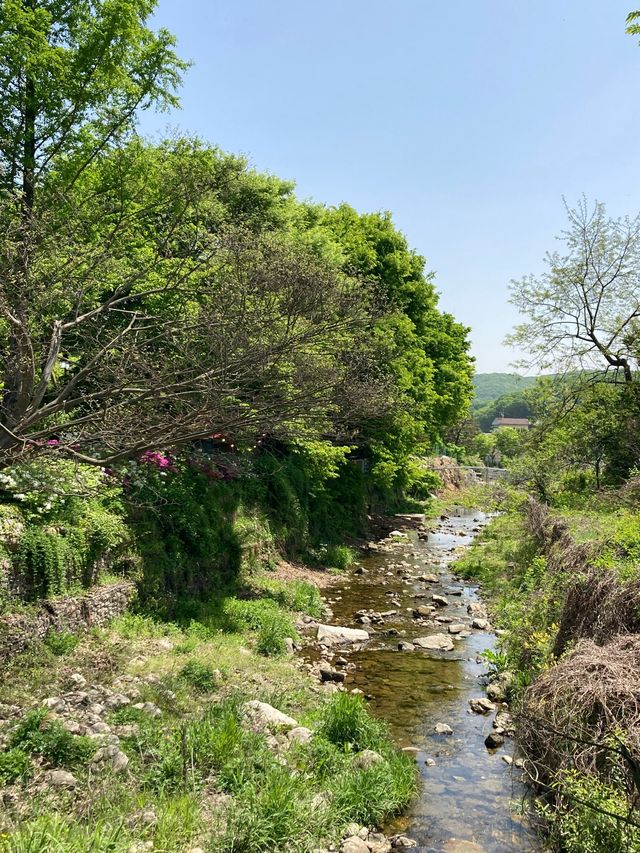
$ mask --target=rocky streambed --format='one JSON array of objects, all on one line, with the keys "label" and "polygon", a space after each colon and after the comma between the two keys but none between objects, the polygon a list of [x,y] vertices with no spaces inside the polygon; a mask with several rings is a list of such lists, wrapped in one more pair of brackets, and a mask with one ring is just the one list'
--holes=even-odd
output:
[{"label": "rocky streambed", "polygon": [[414,849],[442,853],[518,853],[540,849],[524,815],[527,793],[522,778],[521,764],[511,739],[512,725],[505,699],[505,681],[489,682],[483,651],[494,648],[496,638],[476,589],[457,579],[452,565],[489,519],[482,513],[457,508],[426,528],[420,517],[399,517],[399,528],[379,543],[370,543],[368,554],[357,567],[329,589],[326,600],[332,614],[327,625],[308,624],[305,629],[311,640],[303,652],[307,667],[331,690],[346,689],[363,693],[373,713],[386,721],[400,747],[415,754],[421,776],[420,791],[408,813],[385,829],[388,835],[403,833],[420,845]]}]

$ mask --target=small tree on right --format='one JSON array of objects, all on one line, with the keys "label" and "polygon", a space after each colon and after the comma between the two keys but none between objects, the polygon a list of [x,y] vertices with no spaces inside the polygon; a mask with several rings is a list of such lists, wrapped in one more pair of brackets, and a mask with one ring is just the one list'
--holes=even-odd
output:
[{"label": "small tree on right", "polygon": [[529,276],[511,283],[511,301],[526,318],[507,339],[508,343],[528,353],[527,367],[556,374],[557,402],[553,418],[575,419],[575,403],[583,399],[586,388],[603,384],[621,385],[619,416],[626,424],[623,432],[629,439],[628,457],[631,468],[640,462],[640,448],[636,439],[640,418],[640,217],[609,218],[602,203],[590,207],[584,197],[575,208],[567,207],[568,228],[559,236],[564,250],[546,254],[547,269],[541,276]]}]

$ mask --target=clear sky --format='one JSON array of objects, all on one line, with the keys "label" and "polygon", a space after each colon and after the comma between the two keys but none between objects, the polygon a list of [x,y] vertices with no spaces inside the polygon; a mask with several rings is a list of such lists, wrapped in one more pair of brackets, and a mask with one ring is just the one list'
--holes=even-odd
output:
[{"label": "clear sky", "polygon": [[256,167],[296,181],[299,196],[334,205],[345,200],[361,211],[391,210],[397,224],[435,272],[442,307],[472,327],[473,350],[480,372],[507,370],[514,356],[501,342],[518,317],[507,301],[508,280],[541,270],[544,252],[556,246],[554,238],[564,225],[563,195],[572,203],[583,193],[606,203],[611,214],[636,213],[640,208],[640,46],[624,32],[626,15],[640,0],[275,0],[160,0],[155,21],[177,35],[179,54],[195,63],[184,78],[181,112],[143,118],[142,130],[155,133],[168,127],[196,134],[226,150],[245,154]]}]

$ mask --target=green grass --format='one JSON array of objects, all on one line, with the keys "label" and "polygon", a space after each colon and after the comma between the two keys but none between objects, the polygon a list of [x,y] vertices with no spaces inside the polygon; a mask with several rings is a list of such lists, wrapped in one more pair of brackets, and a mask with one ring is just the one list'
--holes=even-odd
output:
[{"label": "green grass", "polygon": [[79,640],[78,636],[69,632],[60,632],[50,631],[44,639],[44,645],[52,652],[56,655],[61,656],[69,654],[77,647]]},{"label": "green grass", "polygon": [[19,747],[14,747],[3,753],[0,753],[0,783],[5,784],[10,784],[19,781],[24,781],[31,775],[33,767],[29,754],[23,749]]},{"label": "green grass", "polygon": [[8,739],[9,750],[18,748],[29,754],[39,755],[52,766],[76,769],[85,766],[96,750],[96,743],[91,738],[71,735],[58,720],[49,720],[45,708],[30,712],[21,720]]},{"label": "green grass", "polygon": [[[92,739],[72,735],[42,709],[28,712],[12,731],[0,759],[0,784],[13,784],[21,797],[19,813],[0,815],[0,853],[86,853],[127,853],[134,842],[152,842],[156,851],[178,853],[199,845],[211,853],[283,851],[299,853],[339,843],[344,827],[351,821],[380,822],[408,805],[416,785],[415,761],[395,751],[384,726],[372,718],[361,699],[342,692],[325,699],[281,651],[284,636],[295,637],[294,622],[297,612],[321,613],[322,601],[316,589],[305,582],[284,583],[268,576],[257,577],[242,599],[232,595],[187,609],[173,623],[141,614],[128,614],[106,628],[82,635],[70,656],[58,656],[46,645],[14,662],[0,690],[0,700],[32,707],[48,695],[59,695],[65,691],[71,665],[91,682],[109,685],[118,674],[139,675],[139,701],[154,701],[163,711],[157,719],[128,705],[105,716],[111,726],[132,725],[130,733],[120,735],[120,746],[130,759],[128,774],[84,773],[98,744]],[[277,752],[270,746],[266,734],[252,731],[244,722],[242,707],[247,699],[267,701],[314,730],[312,741]],[[38,766],[70,769],[79,781],[74,793],[49,788],[43,797],[32,797],[24,783]],[[384,760],[367,770],[357,766],[357,753],[366,748],[377,750]],[[151,823],[140,822],[140,814],[153,807],[157,819]],[[214,798],[221,793],[230,799],[221,807]]]},{"label": "green grass", "polygon": [[179,677],[193,688],[196,692],[204,694],[214,692],[218,684],[218,679],[216,672],[212,666],[194,659],[185,664],[180,671]]},{"label": "green grass", "polygon": [[324,710],[320,721],[319,734],[338,747],[359,751],[366,749],[376,750],[384,740],[385,734],[384,727],[368,713],[361,696],[341,692],[334,695],[331,701]]}]

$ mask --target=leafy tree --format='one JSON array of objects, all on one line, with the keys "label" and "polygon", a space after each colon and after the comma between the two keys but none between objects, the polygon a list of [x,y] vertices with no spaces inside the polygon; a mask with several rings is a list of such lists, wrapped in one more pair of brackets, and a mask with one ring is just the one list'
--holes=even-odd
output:
[{"label": "leafy tree", "polygon": [[381,313],[372,327],[373,346],[377,349],[380,368],[390,377],[395,393],[395,405],[388,415],[353,424],[358,433],[373,446],[376,458],[374,468],[378,481],[388,487],[398,484],[409,456],[420,445],[427,446],[439,438],[467,412],[472,392],[472,362],[468,353],[468,330],[437,309],[437,298],[432,277],[424,272],[424,259],[409,249],[406,239],[395,227],[389,214],[359,214],[346,204],[326,212],[321,224],[333,234],[342,254],[342,268],[371,284]]},{"label": "leafy tree", "polygon": [[[566,252],[547,255],[548,271],[538,278],[528,277],[512,284],[512,301],[528,319],[516,328],[508,342],[525,349],[540,368],[556,368],[560,373],[559,388],[564,396],[564,408],[571,408],[580,390],[602,382],[619,384],[623,387],[619,416],[625,434],[636,436],[640,419],[640,384],[638,373],[640,361],[640,218],[608,219],[603,204],[597,204],[590,211],[584,199],[575,209],[568,209],[569,227],[563,234]],[[639,460],[637,442],[626,443],[629,450],[628,468]]]},{"label": "leafy tree", "polygon": [[533,363],[542,369],[555,368],[563,374],[572,371],[600,372],[610,374],[629,385],[633,385],[638,367],[637,339],[640,331],[640,214],[634,218],[612,219],[607,217],[604,205],[598,203],[590,211],[584,199],[575,209],[567,208],[569,226],[562,236],[566,249],[565,253],[554,252],[547,255],[548,272],[537,278],[530,276],[511,284],[511,302],[529,319],[517,327],[507,341],[530,352]]},{"label": "leafy tree", "polygon": [[516,456],[522,450],[523,437],[521,432],[512,427],[501,427],[495,430],[495,448],[504,459],[510,459]]},{"label": "leafy tree", "polygon": [[379,399],[365,369],[363,381],[346,382],[354,334],[367,324],[367,293],[312,248],[290,234],[297,211],[290,184],[248,171],[244,162],[185,139],[148,147],[134,137],[136,109],[175,104],[174,89],[184,66],[172,52],[173,37],[145,26],[155,4],[149,0],[102,0],[96,3],[37,1],[4,3],[0,16],[0,37],[6,57],[0,71],[11,94],[1,107],[0,264],[0,349],[4,371],[0,404],[0,462],[6,464],[25,452],[62,452],[85,462],[104,464],[151,447],[184,442],[214,432],[229,432],[235,439],[278,430],[285,436],[327,429],[329,413],[352,410]]}]

